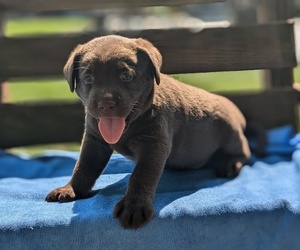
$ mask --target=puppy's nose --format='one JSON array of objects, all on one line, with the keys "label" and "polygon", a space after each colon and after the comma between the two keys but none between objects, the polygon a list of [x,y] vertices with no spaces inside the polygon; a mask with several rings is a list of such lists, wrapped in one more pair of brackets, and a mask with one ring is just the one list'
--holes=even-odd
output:
[{"label": "puppy's nose", "polygon": [[101,101],[98,103],[98,107],[101,111],[106,112],[112,111],[115,107],[116,105],[114,101]]}]

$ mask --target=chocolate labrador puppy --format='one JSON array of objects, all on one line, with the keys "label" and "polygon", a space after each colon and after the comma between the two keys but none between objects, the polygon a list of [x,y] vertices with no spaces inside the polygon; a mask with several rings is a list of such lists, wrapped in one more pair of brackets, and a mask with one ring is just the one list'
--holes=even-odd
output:
[{"label": "chocolate labrador puppy", "polygon": [[194,169],[199,168],[209,163],[215,167],[218,176],[236,176],[249,157],[250,153],[247,141],[243,133],[246,124],[243,116],[236,106],[229,100],[221,96],[207,92],[201,89],[186,85],[160,72],[162,57],[158,50],[149,42],[143,39],[131,39],[119,36],[104,36],[92,40],[85,44],[77,46],[70,56],[64,68],[64,73],[72,92],[75,90],[86,110],[85,130],[79,159],[76,164],[71,180],[63,187],[58,188],[49,193],[45,200],[64,202],[88,197],[95,182],[106,166],[114,150],[134,161],[136,165],[130,179],[126,194],[116,205],[113,212],[114,216],[119,218],[121,224],[126,228],[137,228],[150,220],[154,213],[152,205],[156,188],[164,168],[187,169]]}]

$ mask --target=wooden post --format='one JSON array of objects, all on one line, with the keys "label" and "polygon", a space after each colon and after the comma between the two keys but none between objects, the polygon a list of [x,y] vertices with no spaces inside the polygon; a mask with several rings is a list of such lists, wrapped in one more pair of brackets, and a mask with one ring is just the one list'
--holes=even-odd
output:
[{"label": "wooden post", "polygon": [[[292,17],[291,9],[293,4],[292,0],[259,0],[257,7],[257,22],[261,24],[282,20],[286,20]],[[292,87],[293,83],[294,83],[293,68],[285,68],[281,69],[271,69],[264,72],[264,79],[266,88],[277,87]]]},{"label": "wooden post", "polygon": [[256,3],[251,0],[231,0],[227,1],[232,7],[234,9],[235,17],[235,23],[240,26],[243,25],[249,25],[256,24]]},{"label": "wooden post", "polygon": [[[0,36],[3,36],[4,34],[4,12],[0,12]],[[4,86],[3,88],[4,79],[0,77],[0,103],[2,103],[4,98]],[[1,54],[0,57],[1,59]]]},{"label": "wooden post", "polygon": [[266,23],[274,21],[282,20],[286,20],[287,19],[292,18],[291,7],[292,9],[292,4],[293,4],[291,0],[259,0],[257,6],[257,22],[260,23]]}]

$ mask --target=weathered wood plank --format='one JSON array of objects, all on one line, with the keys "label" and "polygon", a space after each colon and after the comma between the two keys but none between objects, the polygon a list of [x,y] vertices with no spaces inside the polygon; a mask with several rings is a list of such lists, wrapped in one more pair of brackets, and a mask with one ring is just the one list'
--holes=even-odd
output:
[{"label": "weathered wood plank", "polygon": [[[30,105],[10,104],[4,104],[0,105],[1,122],[0,125],[0,148],[7,148],[19,146],[67,142],[80,142],[84,127],[84,111],[81,103],[57,103],[55,104],[34,104]],[[290,89],[272,90],[256,94],[246,94],[226,95],[238,105],[244,114],[249,120],[258,122],[267,128],[275,127],[288,124],[296,124],[296,110],[297,92],[289,88]]]},{"label": "weathered wood plank", "polygon": [[253,94],[246,93],[244,94],[225,94],[228,98],[232,100],[240,109],[247,119],[251,121],[256,121],[263,125],[267,129],[285,125],[292,124],[296,128],[298,124],[298,117],[296,109],[299,92],[291,88],[285,87],[287,88],[279,88],[267,90],[262,92],[258,94],[253,93]]},{"label": "weathered wood plank", "polygon": [[[194,30],[182,29],[160,30],[129,31],[119,32],[119,34],[130,37],[142,37],[147,39],[154,43],[162,53],[164,60],[162,72],[170,74],[177,73],[188,73],[255,69],[278,68],[287,68],[296,66],[293,26],[293,23],[284,23],[269,24],[256,26],[205,29],[198,32]],[[0,75],[7,77],[27,77],[50,76],[61,75],[63,66],[71,50],[79,43],[84,43],[97,36],[106,35],[107,31],[98,33],[88,34],[59,35],[46,37],[20,38],[0,38]]]},{"label": "weathered wood plank", "polygon": [[161,0],[142,0],[144,1],[136,0],[112,0],[108,1],[104,0],[90,0],[86,1],[76,0],[50,0],[46,1],[34,0],[29,1],[11,0],[0,0],[0,9],[8,11],[40,11],[63,10],[82,10],[86,9],[119,8],[146,7],[153,6],[168,6],[204,3],[223,2],[227,0],[167,0],[169,1]]},{"label": "weathered wood plank", "polygon": [[81,103],[68,103],[46,104],[39,104],[36,103],[32,104],[4,104],[0,105],[0,115],[1,119],[0,126],[0,148],[9,148],[13,147],[52,143],[75,142],[80,142],[84,127],[84,110]]}]

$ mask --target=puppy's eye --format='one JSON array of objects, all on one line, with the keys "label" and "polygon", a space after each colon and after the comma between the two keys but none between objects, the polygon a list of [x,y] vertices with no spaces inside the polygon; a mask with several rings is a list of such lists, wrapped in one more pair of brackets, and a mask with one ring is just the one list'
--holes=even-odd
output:
[{"label": "puppy's eye", "polygon": [[131,82],[133,80],[134,76],[134,75],[128,72],[123,72],[120,77],[121,81],[124,82]]},{"label": "puppy's eye", "polygon": [[86,84],[92,84],[94,81],[94,77],[90,75],[85,75],[83,78],[83,82]]}]

